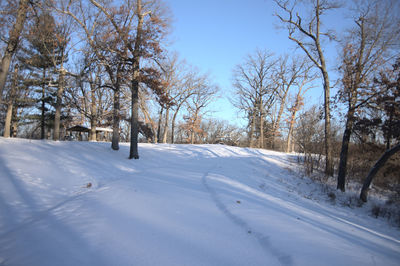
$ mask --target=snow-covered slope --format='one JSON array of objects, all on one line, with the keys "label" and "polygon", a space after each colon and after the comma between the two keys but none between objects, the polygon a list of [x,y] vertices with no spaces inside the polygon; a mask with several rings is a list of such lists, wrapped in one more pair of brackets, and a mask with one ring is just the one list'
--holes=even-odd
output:
[{"label": "snow-covered slope", "polygon": [[127,160],[128,146],[121,145],[120,151],[112,151],[108,143],[31,141],[27,140],[0,138],[0,265],[364,265],[400,265],[400,235],[399,231],[372,217],[333,205],[323,198],[318,201],[307,199],[295,190],[311,189],[305,179],[298,178],[290,155],[264,150],[248,149],[216,145],[162,145],[140,144],[140,160]]}]

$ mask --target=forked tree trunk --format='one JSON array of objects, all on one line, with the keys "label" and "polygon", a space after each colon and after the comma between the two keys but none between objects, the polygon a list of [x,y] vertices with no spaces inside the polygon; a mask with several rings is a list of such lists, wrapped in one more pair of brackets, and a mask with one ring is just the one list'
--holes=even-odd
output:
[{"label": "forked tree trunk", "polygon": [[400,151],[400,143],[388,150],[384,153],[371,169],[363,184],[360,195],[360,199],[364,202],[367,202],[367,199],[369,187],[373,179],[377,173],[384,165],[391,156]]},{"label": "forked tree trunk", "polygon": [[16,20],[9,34],[9,38],[8,43],[6,48],[1,62],[0,73],[0,101],[1,101],[5,84],[7,77],[12,57],[16,51],[18,46],[19,40],[20,35],[24,25],[28,8],[29,0],[20,0]]}]

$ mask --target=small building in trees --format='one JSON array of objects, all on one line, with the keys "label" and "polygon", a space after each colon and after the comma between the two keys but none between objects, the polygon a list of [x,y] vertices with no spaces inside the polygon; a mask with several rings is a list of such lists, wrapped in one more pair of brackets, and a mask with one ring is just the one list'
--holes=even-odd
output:
[{"label": "small building in trees", "polygon": [[[65,138],[67,140],[71,140],[88,141],[89,139],[91,128],[85,127],[80,125],[76,125],[67,129],[67,134]],[[99,141],[111,141],[112,135],[113,130],[110,128],[96,127],[96,140]]]}]

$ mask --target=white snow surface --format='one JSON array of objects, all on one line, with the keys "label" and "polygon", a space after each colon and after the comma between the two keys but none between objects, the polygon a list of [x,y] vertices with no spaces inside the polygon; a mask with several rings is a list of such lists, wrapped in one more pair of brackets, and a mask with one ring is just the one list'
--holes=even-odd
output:
[{"label": "white snow surface", "polygon": [[139,144],[140,160],[127,160],[129,146],[122,143],[119,151],[112,151],[109,143],[36,141],[0,138],[0,265],[229,265],[400,265],[400,231],[386,223],[359,211],[334,205],[322,194],[318,200],[309,199],[303,195],[314,186],[298,176],[293,155],[264,150],[214,145]]}]

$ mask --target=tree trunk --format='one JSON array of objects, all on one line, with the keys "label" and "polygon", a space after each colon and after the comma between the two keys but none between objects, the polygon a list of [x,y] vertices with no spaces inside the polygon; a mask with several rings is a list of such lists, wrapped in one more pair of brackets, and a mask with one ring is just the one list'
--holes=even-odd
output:
[{"label": "tree trunk", "polygon": [[119,140],[120,136],[119,132],[120,116],[120,91],[119,87],[114,89],[114,93],[113,120],[113,124],[112,143],[111,148],[114,150],[119,150]]},{"label": "tree trunk", "polygon": [[[325,160],[326,158],[325,165],[325,174],[328,176],[333,176],[334,172],[332,149],[331,131],[330,116],[330,89],[328,73],[324,70],[323,69],[324,85],[324,112],[325,118],[324,116],[325,122],[324,132],[325,134]],[[325,62],[323,65],[325,70],[326,69],[325,64]]]},{"label": "tree trunk", "polygon": [[250,130],[249,137],[249,147],[252,148],[254,147],[254,139],[255,125],[255,121],[256,115],[255,110],[253,110],[252,119]]},{"label": "tree trunk", "polygon": [[90,120],[91,125],[90,136],[90,141],[96,141],[97,139],[97,134],[96,129],[98,121],[97,120],[97,114],[96,95],[95,96],[96,88],[96,84],[93,84],[93,82],[90,83],[91,89],[91,102],[90,109],[91,113]]},{"label": "tree trunk", "polygon": [[130,150],[129,159],[139,159],[138,146],[138,140],[139,126],[138,119],[139,105],[138,101],[139,95],[139,88],[140,54],[140,50],[143,21],[144,19],[142,12],[142,5],[141,0],[137,0],[137,10],[136,14],[138,17],[138,23],[136,33],[135,43],[133,53],[133,63],[132,61],[133,74],[131,84],[131,129]]},{"label": "tree trunk", "polygon": [[156,143],[160,143],[161,141],[161,131],[162,117],[164,109],[161,105],[161,108],[159,114],[158,125],[157,130],[157,134],[156,139],[157,137]]},{"label": "tree trunk", "polygon": [[360,198],[363,202],[367,202],[367,199],[369,187],[373,179],[377,173],[384,165],[388,159],[396,153],[400,151],[400,143],[395,146],[389,150],[386,151],[375,164],[370,171],[363,184],[360,195]]},{"label": "tree trunk", "polygon": [[7,110],[5,124],[4,133],[4,137],[6,138],[10,137],[11,125],[13,111],[13,107],[15,99],[15,94],[17,90],[18,82],[18,71],[19,69],[18,64],[16,64],[14,70],[14,78],[12,86],[10,91],[9,98],[7,104]]},{"label": "tree trunk", "polygon": [[273,129],[273,133],[272,138],[273,136],[272,143],[272,149],[275,149],[275,144],[276,136],[280,127],[280,121],[283,113],[286,100],[287,95],[289,90],[289,87],[285,92],[282,98],[282,101],[279,109],[278,116]]},{"label": "tree trunk", "polygon": [[174,144],[175,142],[175,122],[178,112],[180,108],[180,107],[179,105],[177,109],[174,113],[171,123],[171,143]]},{"label": "tree trunk", "polygon": [[43,79],[42,90],[41,107],[41,139],[45,139],[45,87],[46,73],[46,69],[43,69]]},{"label": "tree trunk", "polygon": [[347,168],[348,151],[352,129],[354,121],[354,109],[350,109],[348,113],[345,129],[343,136],[342,144],[341,149],[339,166],[338,173],[337,185],[337,189],[340,189],[343,193],[345,190],[345,183]]},{"label": "tree trunk", "polygon": [[169,109],[167,106],[166,111],[164,125],[164,129],[162,143],[167,143],[168,126],[169,118]]},{"label": "tree trunk", "polygon": [[131,91],[132,95],[131,100],[131,111],[132,115],[131,120],[131,133],[130,150],[129,159],[139,159],[138,148],[138,135],[139,131],[138,114],[138,92],[139,86],[137,78],[138,76],[138,72],[136,69],[134,72],[134,77],[137,77],[132,80],[132,87]]},{"label": "tree trunk", "polygon": [[286,148],[286,152],[291,152],[291,140],[293,132],[294,125],[295,121],[295,117],[297,112],[297,107],[294,107],[289,124],[289,130],[288,135]]},{"label": "tree trunk", "polygon": [[319,67],[322,73],[323,78],[324,98],[324,114],[325,124],[324,128],[325,138],[325,174],[328,176],[333,176],[334,171],[332,153],[331,127],[330,120],[330,85],[329,76],[327,70],[325,59],[320,43],[319,36],[320,38],[320,32],[319,30],[320,24],[319,17],[320,13],[319,1],[316,12],[317,23],[315,43],[320,61],[320,65]]},{"label": "tree trunk", "polygon": [[55,113],[54,125],[54,129],[53,140],[58,141],[60,138],[60,125],[61,113],[62,101],[62,97],[64,90],[64,73],[63,64],[61,64],[61,68],[60,69],[58,85],[57,94]]},{"label": "tree trunk", "polygon": [[0,69],[0,101],[2,98],[3,92],[8,73],[13,54],[16,52],[18,46],[20,34],[23,28],[26,18],[28,7],[29,0],[20,0],[16,20],[9,34],[9,38],[8,43],[3,56]]},{"label": "tree trunk", "polygon": [[260,108],[260,137],[259,144],[260,148],[264,148],[264,116],[262,100],[261,99]]}]

